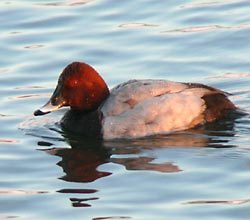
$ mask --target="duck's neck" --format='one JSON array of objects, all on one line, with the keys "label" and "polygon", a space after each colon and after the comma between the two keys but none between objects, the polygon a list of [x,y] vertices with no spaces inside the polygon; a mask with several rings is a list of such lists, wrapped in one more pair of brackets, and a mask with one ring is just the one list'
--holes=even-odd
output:
[{"label": "duck's neck", "polygon": [[68,132],[82,135],[88,137],[96,137],[101,138],[102,136],[102,116],[101,112],[97,109],[98,110],[88,111],[82,111],[74,109],[71,108],[63,117],[60,122],[60,124],[64,132]]}]

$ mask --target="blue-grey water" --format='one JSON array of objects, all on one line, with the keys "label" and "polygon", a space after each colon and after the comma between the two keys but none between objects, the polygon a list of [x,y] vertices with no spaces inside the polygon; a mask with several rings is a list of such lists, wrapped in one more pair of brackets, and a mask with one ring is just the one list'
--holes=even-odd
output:
[{"label": "blue-grey water", "polygon": [[160,78],[185,82],[199,82],[220,88],[232,94],[231,99],[244,113],[250,113],[250,3],[246,0],[146,0],[128,1],[116,0],[1,0],[0,5],[0,172],[0,219],[69,219],[118,220],[124,219],[147,220],[186,220],[203,219],[212,220],[237,219],[250,219],[250,118],[248,114],[219,121],[207,126],[166,136],[130,141],[100,142],[68,134],[62,132],[58,124],[66,109],[41,117],[34,117],[31,113],[47,101],[56,84],[58,76],[64,67],[72,61],[84,61],[94,66],[106,80],[110,88],[123,81],[136,78]]}]

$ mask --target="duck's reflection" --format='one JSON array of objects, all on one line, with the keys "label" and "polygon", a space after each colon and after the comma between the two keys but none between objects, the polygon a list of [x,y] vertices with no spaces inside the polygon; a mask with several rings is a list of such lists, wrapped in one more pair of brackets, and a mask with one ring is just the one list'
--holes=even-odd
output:
[{"label": "duck's reflection", "polygon": [[[182,168],[178,166],[175,161],[165,161],[162,163],[153,163],[157,156],[152,156],[154,151],[160,148],[186,148],[219,147],[235,147],[229,144],[231,137],[235,136],[234,127],[234,123],[229,121],[222,121],[199,128],[175,134],[137,140],[127,140],[121,141],[103,142],[99,140],[93,140],[77,137],[70,134],[64,133],[65,139],[71,147],[69,148],[54,148],[50,146],[49,142],[39,142],[39,144],[48,148],[43,150],[52,155],[61,157],[61,161],[56,164],[62,168],[65,174],[61,179],[72,182],[92,182],[100,178],[111,175],[112,173],[108,171],[102,171],[98,169],[100,165],[107,163],[113,163],[122,165],[128,170],[144,170],[161,172],[166,173],[181,172]],[[86,201],[99,199],[97,197],[88,195],[87,198],[81,198],[71,197],[70,199],[74,207],[84,207],[91,206]],[[97,190],[81,189],[64,189],[57,191],[61,193],[84,194],[95,193]],[[146,151],[153,152],[144,154]]]},{"label": "duck's reflection", "polygon": [[[162,172],[178,172],[182,170],[173,162],[153,163],[156,158],[151,155],[149,156],[142,155],[143,151],[153,150],[168,147],[202,147],[208,145],[208,138],[203,135],[195,135],[192,133],[178,133],[180,134],[171,135],[167,137],[160,137],[149,139],[144,139],[133,141],[123,141],[103,142],[87,139],[78,139],[75,137],[68,137],[67,140],[71,148],[50,148],[44,149],[48,154],[61,157],[61,161],[56,164],[62,168],[65,174],[59,179],[72,182],[92,182],[100,178],[110,175],[112,173],[98,170],[98,167],[106,163],[113,163],[123,165],[128,170],[148,170]],[[43,142],[38,143],[40,145],[47,146],[50,144]]]},{"label": "duck's reflection", "polygon": [[[82,198],[71,197],[70,200],[72,202],[72,206],[75,207],[90,207],[91,205],[87,203],[87,201],[100,199],[98,197],[94,197]],[[66,194],[68,193],[72,195],[73,194],[75,194],[80,195],[78,194],[86,195],[90,194],[91,195],[97,192],[97,190],[93,189],[62,189],[57,191],[58,193],[62,193]]]},{"label": "duck's reflection", "polygon": [[[136,140],[128,140],[107,142],[103,142],[99,140],[91,140],[68,135],[66,139],[71,148],[48,148],[44,150],[49,154],[61,157],[61,161],[56,164],[62,168],[65,174],[61,179],[72,182],[91,182],[106,176],[111,175],[111,172],[101,171],[97,169],[100,165],[107,163],[114,163],[122,165],[128,170],[148,170],[162,172],[178,172],[182,169],[172,162],[156,163],[158,164],[152,163],[157,158],[150,156],[140,155],[143,151],[147,150],[153,151],[160,148],[173,148],[218,147],[236,147],[229,144],[229,137],[235,136],[233,129],[222,130],[220,127],[221,125],[217,123],[217,127],[213,127],[211,131],[211,125],[201,128],[173,134],[165,136],[161,136]],[[38,146],[51,146],[49,142],[41,141]],[[228,129],[229,124],[226,125]]]},{"label": "duck's reflection", "polygon": [[99,178],[107,176],[111,174],[110,172],[106,172],[98,171],[97,168],[98,166],[109,162],[110,155],[109,150],[102,147],[92,146],[97,143],[94,142],[93,145],[89,145],[89,143],[83,142],[77,142],[75,141],[70,143],[72,148],[52,148],[45,150],[49,154],[61,157],[63,159],[56,164],[61,167],[66,175],[60,178],[66,181],[75,182],[90,182],[94,181]]}]

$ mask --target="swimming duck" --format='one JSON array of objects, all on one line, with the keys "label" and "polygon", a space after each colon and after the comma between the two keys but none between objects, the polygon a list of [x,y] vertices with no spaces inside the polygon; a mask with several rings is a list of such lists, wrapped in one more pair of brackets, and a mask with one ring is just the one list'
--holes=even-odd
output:
[{"label": "swimming duck", "polygon": [[61,126],[65,129],[69,131],[87,136],[92,136],[106,139],[129,138],[137,138],[159,134],[164,134],[187,129],[202,125],[208,122],[212,122],[227,115],[228,111],[236,109],[235,105],[227,98],[228,94],[218,89],[205,85],[197,83],[183,83],[164,80],[131,80],[114,87],[110,92],[107,85],[103,79],[94,68],[85,63],[79,62],[73,62],[65,68],[59,78],[57,86],[48,103],[33,113],[35,116],[39,115],[43,115],[65,106],[70,106],[70,110],[66,112],[61,121]]}]

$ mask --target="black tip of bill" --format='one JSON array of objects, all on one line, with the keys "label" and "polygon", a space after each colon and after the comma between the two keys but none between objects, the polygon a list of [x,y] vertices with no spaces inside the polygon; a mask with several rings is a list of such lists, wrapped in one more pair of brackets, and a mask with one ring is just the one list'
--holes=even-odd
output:
[{"label": "black tip of bill", "polygon": [[39,116],[44,115],[50,112],[44,112],[39,109],[34,112],[34,116]]}]

